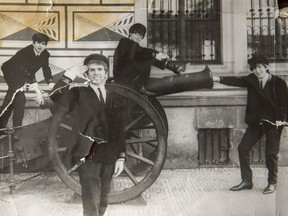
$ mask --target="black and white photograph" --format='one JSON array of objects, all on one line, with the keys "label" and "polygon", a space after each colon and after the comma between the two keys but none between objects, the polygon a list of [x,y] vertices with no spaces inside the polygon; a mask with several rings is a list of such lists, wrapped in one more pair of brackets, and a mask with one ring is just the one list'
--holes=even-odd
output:
[{"label": "black and white photograph", "polygon": [[7,216],[225,216],[288,216],[288,2],[284,0],[0,0],[0,215]]}]

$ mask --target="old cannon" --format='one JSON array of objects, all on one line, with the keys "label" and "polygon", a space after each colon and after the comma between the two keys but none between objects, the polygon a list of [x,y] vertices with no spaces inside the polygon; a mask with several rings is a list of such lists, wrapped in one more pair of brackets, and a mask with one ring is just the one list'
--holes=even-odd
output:
[{"label": "old cannon", "polygon": [[[109,203],[119,203],[136,197],[150,187],[157,178],[163,168],[165,160],[167,148],[168,121],[164,110],[157,98],[144,96],[129,88],[114,84],[107,84],[108,90],[120,95],[124,100],[128,101],[129,106],[125,122],[126,141],[127,147],[127,160],[123,174],[119,177],[113,179],[113,186],[109,198]],[[12,178],[10,189],[15,187],[13,176],[14,172],[11,167],[13,163],[19,166],[23,164],[28,167],[26,171],[45,170],[51,170],[51,162],[54,169],[62,181],[69,187],[78,194],[81,194],[81,190],[77,171],[71,172],[73,165],[69,159],[67,152],[68,147],[67,138],[70,134],[71,128],[73,121],[72,117],[68,115],[62,116],[58,113],[53,111],[53,106],[49,106],[53,116],[37,123],[28,125],[17,129],[8,128],[8,136],[0,139],[0,160],[2,169],[10,167],[10,171]],[[213,84],[212,75],[210,70],[207,66],[203,71],[194,73],[184,73],[180,75],[169,76],[161,78],[151,78],[146,87],[149,90],[155,92],[157,97],[158,96],[204,88],[212,88]],[[19,138],[13,137],[14,131],[18,134]],[[13,142],[14,153],[12,150],[12,141]],[[50,132],[48,137],[48,130],[50,126]],[[7,156],[2,152],[8,152]],[[74,85],[81,85],[81,83],[77,83]]]},{"label": "old cannon", "polygon": [[[109,91],[114,92],[122,97],[129,103],[129,108],[125,117],[125,125],[127,152],[127,159],[123,174],[119,177],[113,179],[113,183],[112,190],[109,195],[109,203],[115,203],[123,202],[136,197],[152,185],[159,175],[163,167],[165,160],[167,148],[168,121],[164,110],[159,101],[154,97],[149,97],[141,95],[129,88],[114,84],[107,84],[106,86]],[[81,189],[77,172],[70,171],[73,165],[69,159],[69,155],[67,155],[67,146],[70,146],[66,139],[70,132],[73,120],[69,114],[64,116],[55,112],[50,128],[49,141],[49,155],[54,168],[58,175],[65,184],[78,194],[81,194]],[[162,78],[151,78],[146,86],[148,90],[155,92],[157,96],[204,88],[212,88],[213,82],[210,69],[207,66],[203,71],[194,73],[185,73],[181,75],[169,76]]]}]

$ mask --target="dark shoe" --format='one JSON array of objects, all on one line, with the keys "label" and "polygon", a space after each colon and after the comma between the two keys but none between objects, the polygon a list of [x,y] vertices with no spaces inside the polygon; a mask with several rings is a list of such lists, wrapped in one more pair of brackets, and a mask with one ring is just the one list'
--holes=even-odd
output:
[{"label": "dark shoe", "polygon": [[269,194],[273,193],[276,189],[276,184],[268,184],[268,186],[264,189],[263,194]]},{"label": "dark shoe", "polygon": [[247,190],[251,190],[253,186],[253,183],[249,181],[242,181],[240,184],[229,189],[232,191],[236,191]]},{"label": "dark shoe", "polygon": [[180,74],[180,73],[185,71],[186,69],[186,64],[183,64],[179,65],[169,62],[168,61],[165,67],[170,70],[174,72],[176,74]]},{"label": "dark shoe", "polygon": [[141,86],[138,90],[139,93],[147,96],[155,96],[155,93],[151,92],[147,90],[142,86],[142,88]]}]

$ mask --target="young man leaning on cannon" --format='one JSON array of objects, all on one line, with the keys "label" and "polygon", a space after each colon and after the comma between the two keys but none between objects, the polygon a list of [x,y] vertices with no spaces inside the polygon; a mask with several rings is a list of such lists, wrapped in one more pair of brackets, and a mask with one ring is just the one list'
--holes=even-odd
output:
[{"label": "young man leaning on cannon", "polygon": [[[37,96],[37,101],[40,105],[44,103],[43,98],[35,77],[36,72],[41,68],[42,68],[45,80],[51,89],[52,89],[54,85],[51,70],[49,66],[49,61],[50,53],[46,50],[49,39],[47,35],[41,33],[37,33],[32,36],[32,44],[20,50],[13,56],[8,60],[4,62],[1,68],[6,82],[8,86],[8,90],[2,105],[0,109],[0,129],[5,128],[13,110],[13,127],[21,126],[24,116],[24,108],[26,100],[24,92],[26,86],[35,91]],[[0,135],[4,135],[4,131],[0,131]]]},{"label": "young man leaning on cannon", "polygon": [[265,159],[266,166],[268,170],[268,184],[262,193],[266,194],[273,193],[276,189],[278,165],[278,156],[281,133],[286,120],[287,120],[287,102],[288,104],[287,87],[286,82],[282,79],[269,73],[269,62],[263,55],[254,55],[248,62],[253,73],[247,76],[241,77],[213,77],[214,81],[219,82],[226,85],[242,87],[246,87],[248,91],[247,105],[246,109],[245,120],[248,126],[244,135],[238,147],[238,152],[239,156],[242,182],[239,184],[229,189],[232,191],[239,191],[247,189],[252,189],[253,185],[252,180],[252,171],[250,165],[250,151],[260,138],[264,135],[266,136]]}]

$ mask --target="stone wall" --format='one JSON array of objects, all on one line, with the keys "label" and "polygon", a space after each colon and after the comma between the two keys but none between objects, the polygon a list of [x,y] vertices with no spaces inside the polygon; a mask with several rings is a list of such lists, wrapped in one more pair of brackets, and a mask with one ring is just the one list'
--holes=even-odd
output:
[{"label": "stone wall", "polygon": [[[246,125],[244,119],[246,100],[246,90],[236,88],[234,89],[222,90],[220,91],[216,89],[199,91],[187,92],[180,94],[175,94],[158,98],[165,110],[168,120],[169,129],[168,136],[168,147],[165,168],[195,168],[199,167],[198,160],[198,130],[203,128],[207,129],[212,128],[229,128],[231,137],[229,155],[231,161],[227,166],[238,166],[238,158],[237,147],[245,131]],[[32,93],[27,93],[27,100],[25,114],[24,125],[35,123],[50,117],[52,113],[47,109],[40,109],[34,100]],[[288,165],[288,148],[286,144],[288,141],[288,129],[285,127],[282,135],[280,155],[280,165]],[[0,98],[3,99],[4,93],[2,91]]]},{"label": "stone wall", "polygon": [[[229,156],[231,161],[228,166],[238,166],[239,164],[237,148],[239,144],[247,126],[244,122],[244,118],[247,98],[245,89],[231,89],[218,91],[215,89],[213,90],[188,92],[181,95],[172,95],[159,98],[165,109],[168,119],[169,125],[168,146],[167,157],[165,167],[168,168],[192,168],[199,167],[198,162],[198,130],[202,128],[208,129],[221,128],[230,128],[230,147]],[[288,148],[286,144],[288,141],[288,128],[284,128],[282,136],[279,156],[280,158],[279,165],[288,165]]]},{"label": "stone wall", "polygon": [[[134,1],[130,0],[85,0],[81,1],[69,0],[55,0],[52,8],[50,0],[14,0],[9,2],[5,0],[0,0],[0,22],[2,29],[0,33],[0,65],[12,56],[21,48],[30,44],[32,34],[36,32],[43,32],[49,35],[50,39],[48,49],[51,54],[50,64],[55,80],[59,78],[58,74],[78,63],[83,61],[84,57],[92,53],[100,53],[109,57],[111,69],[113,66],[113,58],[114,51],[120,37],[127,37],[129,27],[135,22],[147,23],[147,0]],[[165,168],[185,168],[198,167],[198,130],[202,128],[230,128],[231,136],[230,160],[232,165],[238,164],[237,147],[246,127],[243,121],[246,101],[246,90],[216,86],[213,90],[189,92],[161,97],[159,99],[165,109],[169,123],[168,151]],[[247,38],[246,1],[232,0],[221,1],[221,41],[222,63],[209,65],[214,75],[246,75],[248,70],[247,63]],[[48,109],[39,109],[31,93],[27,93],[27,100],[24,124],[38,122],[51,116]],[[281,145],[280,161],[281,165],[288,165],[287,129],[285,128]],[[287,75],[287,63],[271,63],[270,68],[272,73],[283,76]],[[187,71],[202,71],[205,65],[201,64],[187,64]],[[152,76],[159,77],[172,74],[167,71],[159,71],[153,67]],[[7,89],[6,84],[0,83],[0,104]],[[43,76],[40,71],[36,77],[38,81],[43,81]],[[147,36],[140,45],[147,46]],[[48,90],[47,85],[43,84],[40,88]],[[0,73],[0,82],[4,81]]]}]

